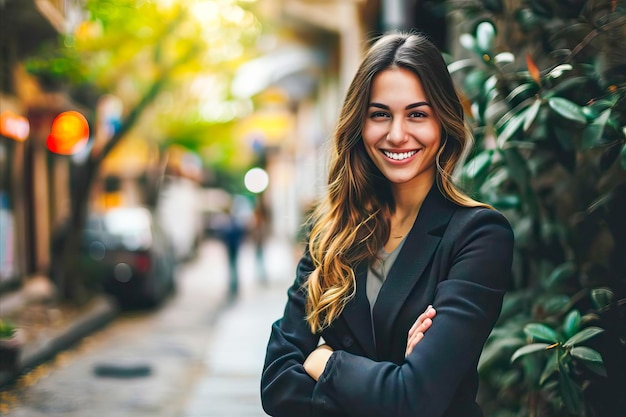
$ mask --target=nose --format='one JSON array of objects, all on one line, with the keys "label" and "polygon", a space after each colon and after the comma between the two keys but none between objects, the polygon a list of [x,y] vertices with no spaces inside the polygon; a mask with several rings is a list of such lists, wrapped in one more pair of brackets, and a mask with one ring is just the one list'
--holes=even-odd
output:
[{"label": "nose", "polygon": [[394,118],[391,122],[389,126],[389,130],[387,134],[386,140],[392,144],[395,145],[401,144],[407,140],[407,131],[404,124],[404,120],[401,118]]}]

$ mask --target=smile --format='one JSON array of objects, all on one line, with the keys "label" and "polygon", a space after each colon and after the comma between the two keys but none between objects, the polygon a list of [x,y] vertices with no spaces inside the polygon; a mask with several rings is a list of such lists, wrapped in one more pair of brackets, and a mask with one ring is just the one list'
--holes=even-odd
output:
[{"label": "smile", "polygon": [[397,153],[387,151],[383,150],[382,152],[389,158],[395,160],[401,161],[409,158],[416,154],[418,151],[416,150],[407,152]]}]

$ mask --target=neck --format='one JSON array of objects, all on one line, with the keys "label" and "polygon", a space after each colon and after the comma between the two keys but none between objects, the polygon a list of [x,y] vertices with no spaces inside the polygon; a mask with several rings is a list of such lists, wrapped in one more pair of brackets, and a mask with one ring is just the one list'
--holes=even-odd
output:
[{"label": "neck", "polygon": [[410,183],[400,184],[394,184],[393,189],[393,194],[395,206],[395,210],[392,216],[393,219],[401,223],[409,219],[414,220],[422,205],[434,182],[434,178],[430,181],[421,181],[415,184]]},{"label": "neck", "polygon": [[384,246],[385,251],[389,253],[395,249],[402,239],[411,229],[422,205],[428,193],[433,185],[433,181],[427,182],[420,182],[416,184],[395,184],[393,190],[395,209],[390,218],[390,234],[388,240]]}]

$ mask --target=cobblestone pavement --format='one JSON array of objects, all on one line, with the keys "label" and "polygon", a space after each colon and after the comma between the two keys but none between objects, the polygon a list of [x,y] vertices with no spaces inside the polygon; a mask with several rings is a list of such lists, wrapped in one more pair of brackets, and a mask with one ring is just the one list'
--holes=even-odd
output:
[{"label": "cobblestone pavement", "polygon": [[85,339],[79,346],[58,356],[56,360],[40,367],[22,379],[12,391],[3,394],[10,410],[2,415],[14,417],[232,417],[265,416],[260,406],[258,382],[271,322],[280,316],[286,297],[286,290],[295,270],[294,250],[286,243],[272,240],[265,250],[265,264],[269,281],[265,284],[258,283],[253,247],[243,246],[240,258],[240,296],[231,302],[226,301],[228,269],[225,250],[219,242],[209,240],[203,244],[198,259],[180,267],[178,293],[158,311],[125,313],[104,329]]}]

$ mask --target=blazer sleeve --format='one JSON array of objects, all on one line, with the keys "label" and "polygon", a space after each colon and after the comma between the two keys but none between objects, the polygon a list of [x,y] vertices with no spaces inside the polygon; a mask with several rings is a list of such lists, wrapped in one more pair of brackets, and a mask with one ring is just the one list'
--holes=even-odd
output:
[{"label": "blazer sleeve", "polygon": [[386,362],[378,362],[342,351],[334,351],[317,383],[318,396],[337,403],[346,415],[362,417],[394,416],[400,417],[407,416],[433,417],[442,416],[448,407],[461,381],[476,363],[484,344],[500,313],[504,292],[510,281],[513,245],[513,233],[507,220],[497,211],[485,209],[473,209],[467,218],[447,227],[453,228],[452,251],[449,273],[437,286],[433,305],[437,312],[432,326],[402,365]]},{"label": "blazer sleeve", "polygon": [[261,398],[263,408],[267,414],[275,417],[314,416],[321,415],[329,417],[335,415],[338,410],[333,401],[325,396],[319,397],[315,395],[316,387],[315,380],[310,377],[304,369],[303,364],[308,355],[317,347],[320,336],[312,333],[305,319],[305,290],[301,287],[313,270],[313,264],[307,248],[297,267],[297,276],[295,281],[288,291],[288,298],[282,318],[273,323],[266,353],[265,361],[261,378]]}]

